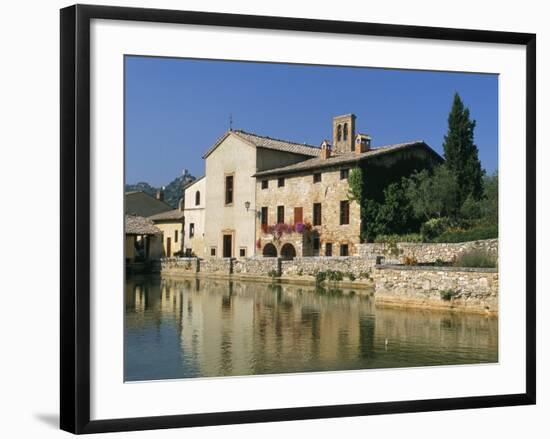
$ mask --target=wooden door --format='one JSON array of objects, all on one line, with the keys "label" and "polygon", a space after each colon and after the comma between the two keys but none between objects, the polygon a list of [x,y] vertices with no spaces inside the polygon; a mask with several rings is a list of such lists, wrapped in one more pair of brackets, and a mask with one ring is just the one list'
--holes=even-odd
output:
[{"label": "wooden door", "polygon": [[166,243],[166,255],[167,257],[171,257],[171,239],[172,238],[168,237]]},{"label": "wooden door", "polygon": [[232,235],[223,235],[223,257],[225,258],[232,257]]},{"label": "wooden door", "polygon": [[303,208],[301,207],[295,207],[294,210],[294,224],[303,223]]}]

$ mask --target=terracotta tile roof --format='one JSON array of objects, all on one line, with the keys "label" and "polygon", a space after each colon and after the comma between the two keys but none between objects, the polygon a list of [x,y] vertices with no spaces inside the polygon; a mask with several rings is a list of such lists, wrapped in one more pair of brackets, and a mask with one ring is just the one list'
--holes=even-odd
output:
[{"label": "terracotta tile roof", "polygon": [[260,177],[281,174],[286,174],[290,173],[303,172],[313,169],[323,168],[355,163],[359,161],[386,154],[414,147],[419,147],[428,149],[434,155],[443,160],[440,156],[423,141],[415,141],[410,142],[388,145],[375,148],[360,154],[353,152],[334,155],[326,159],[319,157],[314,158],[290,165],[258,172],[253,176]]},{"label": "terracotta tile roof", "polygon": [[298,143],[290,141],[278,139],[247,132],[242,130],[231,130],[233,131],[228,131],[221,137],[215,143],[202,157],[205,158],[212,153],[227,136],[234,135],[242,139],[252,145],[259,148],[263,148],[293,153],[311,157],[317,157],[320,153],[320,148],[303,143]]},{"label": "terracotta tile roof", "polygon": [[155,221],[171,220],[176,221],[182,220],[184,216],[184,212],[178,209],[173,210],[159,213],[148,217],[148,219],[154,222]]},{"label": "terracotta tile roof", "polygon": [[141,216],[135,215],[130,215],[126,214],[125,217],[125,233],[131,235],[153,235],[160,234],[163,232],[154,225],[152,221],[148,219]]}]

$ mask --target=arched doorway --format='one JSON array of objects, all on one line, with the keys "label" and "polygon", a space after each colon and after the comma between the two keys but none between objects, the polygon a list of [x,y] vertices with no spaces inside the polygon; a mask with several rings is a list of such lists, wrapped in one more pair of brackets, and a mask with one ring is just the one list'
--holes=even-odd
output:
[{"label": "arched doorway", "polygon": [[264,247],[262,253],[264,257],[277,257],[277,250],[275,246],[271,243],[267,243]]},{"label": "arched doorway", "polygon": [[296,257],[296,251],[293,245],[289,243],[287,243],[282,246],[281,251],[281,257],[285,259],[292,259]]}]

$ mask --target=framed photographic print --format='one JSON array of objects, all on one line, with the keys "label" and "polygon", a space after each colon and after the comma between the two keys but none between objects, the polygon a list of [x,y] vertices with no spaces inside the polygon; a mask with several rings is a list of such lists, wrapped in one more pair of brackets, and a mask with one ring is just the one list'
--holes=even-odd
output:
[{"label": "framed photographic print", "polygon": [[74,433],[85,433],[535,404],[535,34],[147,9],[76,5],[61,10],[61,428]]}]

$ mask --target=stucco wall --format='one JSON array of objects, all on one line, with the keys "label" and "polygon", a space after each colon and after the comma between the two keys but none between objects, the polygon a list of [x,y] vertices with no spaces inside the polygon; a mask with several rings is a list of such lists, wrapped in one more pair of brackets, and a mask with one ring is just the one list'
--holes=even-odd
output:
[{"label": "stucco wall", "polygon": [[[258,211],[263,207],[268,207],[268,224],[273,226],[277,221],[277,206],[283,205],[285,209],[284,219],[286,224],[294,224],[294,207],[303,207],[303,221],[313,224],[313,203],[321,203],[322,225],[312,228],[319,233],[320,241],[320,256],[325,255],[326,242],[332,243],[332,253],[334,257],[340,255],[340,244],[348,243],[349,255],[354,255],[360,240],[360,208],[357,202],[350,200],[350,220],[348,225],[340,225],[340,201],[349,199],[349,187],[347,179],[340,180],[340,168],[322,170],[321,182],[313,183],[313,173],[298,175],[280,175],[285,178],[285,187],[278,187],[277,182],[278,177],[269,177],[268,189],[262,189],[260,177],[256,183],[256,203]],[[257,235],[262,241],[262,248],[272,237],[261,232],[260,221],[257,221]]]},{"label": "stucco wall", "polygon": [[[170,257],[182,249],[182,238],[183,226],[182,222],[155,222],[155,226],[159,228],[163,232],[163,236],[162,245],[163,245],[162,252],[163,257]],[[168,254],[168,238],[170,238],[171,243],[170,254]],[[176,239],[176,230],[177,232],[177,242]]]},{"label": "stucco wall", "polygon": [[[255,178],[251,176],[256,172],[256,148],[233,136],[229,135],[205,160],[206,177],[208,181],[205,208],[208,213],[205,217],[205,244],[207,255],[210,256],[210,247],[216,247],[216,256],[222,256],[222,234],[233,234],[232,256],[237,256],[240,247],[244,247],[248,256],[253,255],[255,248],[255,216],[254,212],[255,186]],[[227,174],[234,174],[234,183],[233,204],[225,206],[225,178]],[[247,211],[245,207],[245,201],[251,202],[251,209]]]},{"label": "stucco wall", "polygon": [[[190,249],[197,257],[204,257],[208,255],[205,245],[205,208],[207,195],[206,192],[206,176],[194,183],[185,190],[184,216],[185,220],[184,231],[184,242],[183,240],[184,249]],[[189,236],[189,227],[192,222],[194,225],[194,235],[191,239]],[[199,205],[195,205],[195,195],[198,190],[200,193],[200,201]]]}]

